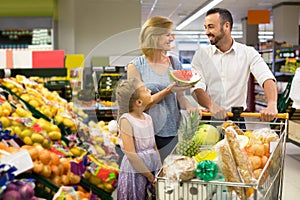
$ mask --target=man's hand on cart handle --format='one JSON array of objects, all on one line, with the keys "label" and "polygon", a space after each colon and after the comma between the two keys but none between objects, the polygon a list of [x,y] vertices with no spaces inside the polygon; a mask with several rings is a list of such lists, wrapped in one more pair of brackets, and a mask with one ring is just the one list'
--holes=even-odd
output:
[{"label": "man's hand on cart handle", "polygon": [[260,111],[261,117],[260,115],[260,120],[263,121],[267,121],[265,122],[271,121],[275,119],[278,112],[277,108],[277,104],[271,105],[268,104],[268,106]]},{"label": "man's hand on cart handle", "polygon": [[212,116],[217,119],[224,119],[228,116],[226,116],[226,112],[225,108],[222,107],[212,102],[211,106],[209,108],[210,113],[211,111],[211,116]]}]

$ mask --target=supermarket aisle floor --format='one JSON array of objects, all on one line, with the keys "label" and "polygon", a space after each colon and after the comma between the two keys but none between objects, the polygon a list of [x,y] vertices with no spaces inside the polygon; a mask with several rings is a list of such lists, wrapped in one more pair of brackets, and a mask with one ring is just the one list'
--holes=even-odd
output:
[{"label": "supermarket aisle floor", "polygon": [[283,200],[287,200],[294,199],[300,194],[300,185],[298,184],[300,179],[300,147],[297,146],[291,143],[287,143],[286,147],[286,151],[285,162],[284,170],[283,183],[284,181],[283,188]]},{"label": "supermarket aisle floor", "polygon": [[[284,180],[283,189],[283,200],[288,200],[295,199],[299,194],[300,196],[300,186],[299,182],[300,178],[300,147],[297,146],[291,143],[287,143],[286,146],[286,151],[285,162],[284,171],[283,182]],[[117,200],[117,195],[116,191],[112,194],[113,200]]]}]

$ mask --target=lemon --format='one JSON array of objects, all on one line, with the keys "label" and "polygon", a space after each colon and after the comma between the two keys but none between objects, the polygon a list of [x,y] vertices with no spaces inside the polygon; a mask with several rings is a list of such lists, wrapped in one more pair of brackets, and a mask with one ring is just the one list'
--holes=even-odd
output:
[{"label": "lemon", "polygon": [[22,131],[20,134],[21,138],[25,138],[26,136],[31,137],[33,133],[33,131],[31,129],[27,128],[23,130]]},{"label": "lemon", "polygon": [[102,182],[101,179],[96,176],[92,175],[89,177],[90,184],[91,183],[95,185],[97,185],[101,183]]},{"label": "lemon", "polygon": [[31,138],[33,142],[34,143],[38,143],[42,144],[44,140],[44,137],[40,134],[36,133],[32,133]]},{"label": "lemon", "polygon": [[32,145],[33,143],[30,137],[29,136],[25,136],[27,137],[24,137],[23,142],[28,145]]},{"label": "lemon", "polygon": [[35,100],[36,99],[31,99],[28,103],[35,108],[39,107],[40,105],[39,101]]},{"label": "lemon", "polygon": [[10,103],[6,101],[4,102],[3,102],[2,107],[4,110],[8,110],[6,111],[10,113],[12,112],[12,107]]},{"label": "lemon", "polygon": [[10,126],[11,122],[11,120],[9,118],[5,117],[2,116],[0,119],[1,123],[2,121],[2,126],[5,128]]},{"label": "lemon", "polygon": [[63,119],[63,123],[66,127],[70,127],[70,128],[75,126],[75,124],[73,120],[69,118],[65,118]]},{"label": "lemon", "polygon": [[43,138],[43,142],[42,140],[41,144],[44,148],[49,149],[52,144],[50,140],[49,142],[49,140],[45,138],[44,140]]},{"label": "lemon", "polygon": [[101,119],[98,123],[99,128],[100,127],[104,127],[105,126],[105,122],[102,120]]},{"label": "lemon", "polygon": [[104,185],[104,190],[108,192],[112,192],[114,189],[112,185],[109,183],[105,182],[103,183]]},{"label": "lemon", "polygon": [[30,98],[29,94],[22,94],[21,96],[21,100],[22,99],[27,102],[31,99]]},{"label": "lemon", "polygon": [[198,153],[198,154],[194,156],[194,158],[198,163],[204,160],[214,160],[217,156],[217,155],[216,151],[212,150],[204,150]]},{"label": "lemon", "polygon": [[60,140],[61,138],[61,133],[57,131],[52,131],[48,133],[49,138],[52,140]]},{"label": "lemon", "polygon": [[81,149],[77,147],[74,147],[70,149],[70,153],[71,152],[73,156],[78,157],[81,155]]},{"label": "lemon", "polygon": [[251,130],[248,130],[244,132],[244,135],[248,137],[249,139],[253,134]]},{"label": "lemon", "polygon": [[55,121],[59,124],[63,122],[63,117],[58,115],[55,116]]},{"label": "lemon", "polygon": [[21,128],[19,126],[15,126],[13,127],[14,133],[15,133],[20,137],[22,132]]}]

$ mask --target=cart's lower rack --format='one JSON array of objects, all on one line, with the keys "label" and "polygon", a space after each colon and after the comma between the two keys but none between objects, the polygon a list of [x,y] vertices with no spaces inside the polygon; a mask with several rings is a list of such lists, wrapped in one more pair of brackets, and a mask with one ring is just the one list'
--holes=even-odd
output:
[{"label": "cart's lower rack", "polygon": [[[189,181],[181,181],[183,182],[173,181],[169,180],[163,177],[158,176],[157,181],[157,200],[240,200],[240,198],[234,193],[228,191],[228,187],[233,186],[237,187],[252,188],[257,186],[249,184],[247,185],[240,183],[234,183],[219,181],[215,181],[205,182],[198,179],[193,179]],[[253,200],[278,199],[279,193],[280,192],[278,189],[281,182],[281,170],[279,170],[274,177],[269,177],[263,185],[258,186],[258,188],[253,190],[254,193],[250,199]]]}]

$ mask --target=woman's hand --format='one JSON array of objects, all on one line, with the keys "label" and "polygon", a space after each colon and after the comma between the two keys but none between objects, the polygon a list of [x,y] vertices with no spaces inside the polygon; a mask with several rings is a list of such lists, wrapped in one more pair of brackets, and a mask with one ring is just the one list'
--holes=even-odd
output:
[{"label": "woman's hand", "polygon": [[201,108],[190,105],[186,106],[186,111],[188,114],[198,111],[199,112],[199,116],[201,119],[202,115],[202,109]]},{"label": "woman's hand", "polygon": [[175,93],[182,91],[184,91],[193,87],[192,85],[188,86],[178,86],[178,83],[176,82],[171,83],[167,88],[172,92]]}]

